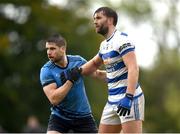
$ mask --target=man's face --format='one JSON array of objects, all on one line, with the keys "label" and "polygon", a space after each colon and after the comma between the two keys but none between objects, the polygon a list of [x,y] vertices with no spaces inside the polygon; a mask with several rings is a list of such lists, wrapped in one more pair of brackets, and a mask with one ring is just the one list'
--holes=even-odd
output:
[{"label": "man's face", "polygon": [[62,46],[62,47],[57,46],[55,43],[50,42],[46,42],[46,45],[47,55],[50,60],[56,63],[56,62],[60,62],[58,61],[62,60],[63,56],[64,58],[65,52],[65,47]]},{"label": "man's face", "polygon": [[94,14],[94,24],[96,32],[103,35],[103,36],[107,34],[109,29],[108,28],[108,18],[105,16],[104,15],[102,11],[100,12],[98,12]]}]

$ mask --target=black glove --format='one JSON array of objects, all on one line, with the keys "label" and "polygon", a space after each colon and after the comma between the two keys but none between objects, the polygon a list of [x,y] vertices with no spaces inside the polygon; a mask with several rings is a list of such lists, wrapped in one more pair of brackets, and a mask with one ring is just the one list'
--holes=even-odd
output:
[{"label": "black glove", "polygon": [[65,73],[63,71],[60,76],[60,78],[62,85],[67,81],[66,76],[65,78]]},{"label": "black glove", "polygon": [[65,74],[66,79],[71,81],[73,83],[78,80],[81,75],[81,73],[82,69],[77,67],[71,69],[70,70],[68,69]]},{"label": "black glove", "polygon": [[118,108],[117,113],[121,116],[125,116],[126,114],[129,115],[130,114],[130,110],[132,105],[133,97],[133,95],[131,94],[126,93],[125,97],[122,99],[120,101],[119,105],[116,107]]}]

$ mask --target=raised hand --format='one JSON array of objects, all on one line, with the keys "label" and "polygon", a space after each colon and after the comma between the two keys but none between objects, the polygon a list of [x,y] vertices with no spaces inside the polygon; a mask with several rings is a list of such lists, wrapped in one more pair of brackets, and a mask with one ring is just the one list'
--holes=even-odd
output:
[{"label": "raised hand", "polygon": [[77,67],[71,69],[69,69],[66,71],[61,73],[61,81],[63,85],[66,81],[67,80],[69,80],[73,83],[78,80],[81,75],[81,73],[82,69]]},{"label": "raised hand", "polygon": [[60,76],[60,78],[62,85],[64,84],[67,80],[65,76],[65,72],[62,72]]},{"label": "raised hand", "polygon": [[67,80],[69,80],[73,83],[78,80],[81,74],[81,68],[76,67],[74,68],[70,69],[72,70],[67,70],[67,74],[66,72],[67,76]]}]

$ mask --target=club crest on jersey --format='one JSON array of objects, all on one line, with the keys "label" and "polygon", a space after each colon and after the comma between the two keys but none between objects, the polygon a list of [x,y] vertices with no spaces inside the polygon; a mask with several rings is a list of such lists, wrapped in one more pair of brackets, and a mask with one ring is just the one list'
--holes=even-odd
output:
[{"label": "club crest on jersey", "polygon": [[104,46],[103,48],[104,50],[108,50],[108,46]]}]

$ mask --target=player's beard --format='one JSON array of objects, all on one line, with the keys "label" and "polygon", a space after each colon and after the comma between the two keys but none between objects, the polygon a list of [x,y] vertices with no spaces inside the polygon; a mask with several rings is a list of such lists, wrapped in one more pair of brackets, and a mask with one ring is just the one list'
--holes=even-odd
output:
[{"label": "player's beard", "polygon": [[107,34],[109,29],[107,28],[109,27],[104,27],[106,26],[102,25],[97,32],[98,33],[104,36]]},{"label": "player's beard", "polygon": [[55,58],[54,61],[55,63],[59,63],[63,61],[63,57],[57,57],[59,58]]},{"label": "player's beard", "polygon": [[62,58],[60,57],[52,57],[48,58],[53,62],[56,63],[60,62]]}]

